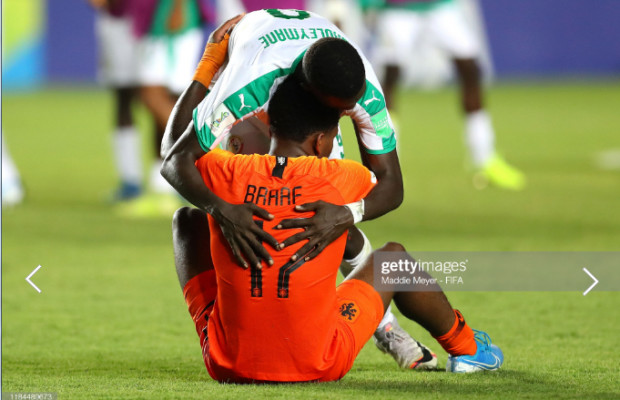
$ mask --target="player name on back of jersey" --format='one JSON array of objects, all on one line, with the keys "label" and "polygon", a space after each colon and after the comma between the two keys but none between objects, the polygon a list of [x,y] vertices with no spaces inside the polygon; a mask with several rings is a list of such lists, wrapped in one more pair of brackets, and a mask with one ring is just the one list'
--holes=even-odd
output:
[{"label": "player name on back of jersey", "polygon": [[279,29],[275,29],[257,39],[263,44],[263,49],[280,42],[299,40],[316,40],[327,37],[332,37],[347,40],[342,35],[330,29],[324,28],[283,28]]},{"label": "player name on back of jersey", "polygon": [[254,203],[260,206],[288,206],[297,204],[296,199],[301,196],[301,192],[302,186],[296,186],[291,189],[291,188],[284,186],[277,188],[270,188],[262,186],[248,185],[246,189],[246,193],[244,199],[244,203]]}]

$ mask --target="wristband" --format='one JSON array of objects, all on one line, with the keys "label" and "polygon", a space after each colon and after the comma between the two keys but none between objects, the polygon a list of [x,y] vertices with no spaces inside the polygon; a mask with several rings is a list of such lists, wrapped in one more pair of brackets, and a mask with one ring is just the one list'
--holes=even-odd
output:
[{"label": "wristband", "polygon": [[348,208],[351,212],[354,220],[354,224],[356,224],[361,221],[363,220],[364,212],[364,201],[363,199],[357,202],[347,204],[343,205]]},{"label": "wristband", "polygon": [[229,34],[227,33],[221,41],[217,43],[207,43],[205,50],[195,72],[193,79],[194,80],[199,82],[208,88],[213,78],[225,60],[228,48]]}]

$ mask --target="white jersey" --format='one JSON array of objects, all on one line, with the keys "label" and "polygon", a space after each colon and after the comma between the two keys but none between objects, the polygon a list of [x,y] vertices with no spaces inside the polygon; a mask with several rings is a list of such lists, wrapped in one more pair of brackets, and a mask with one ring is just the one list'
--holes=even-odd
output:
[{"label": "white jersey", "polygon": [[[230,38],[228,50],[229,61],[213,85],[210,92],[194,111],[193,121],[200,145],[206,151],[218,145],[236,121],[267,109],[269,99],[281,81],[295,69],[307,49],[316,41],[324,37],[347,38],[334,24],[316,14],[307,11],[270,9],[257,11],[247,14],[234,29]],[[343,113],[353,118],[358,128],[358,139],[367,152],[373,154],[384,154],[395,149],[396,143],[393,125],[389,116],[379,82],[369,62],[361,53],[358,47],[353,44],[363,60],[366,72],[366,91],[354,108]]]}]

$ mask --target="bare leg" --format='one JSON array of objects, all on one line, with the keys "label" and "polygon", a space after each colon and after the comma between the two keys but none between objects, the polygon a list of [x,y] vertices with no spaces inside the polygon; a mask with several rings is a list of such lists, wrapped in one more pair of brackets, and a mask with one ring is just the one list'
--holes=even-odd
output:
[{"label": "bare leg", "polygon": [[[427,292],[414,291],[408,292],[397,292],[386,290],[378,291],[384,303],[384,309],[387,309],[392,299],[398,308],[404,316],[418,323],[427,330],[434,336],[440,336],[448,332],[454,324],[455,316],[453,309],[443,292],[439,290]],[[355,269],[346,279],[356,279],[364,281],[373,286],[374,286],[374,256],[376,252],[373,252],[363,265]],[[376,251],[383,251],[404,252],[405,248],[401,244],[390,242]],[[424,272],[416,272],[415,276],[419,277],[430,278],[428,274]]]},{"label": "bare leg", "polygon": [[384,96],[386,103],[387,108],[390,110],[394,109],[394,96],[397,85],[400,79],[400,67],[396,65],[387,65],[385,68],[385,74],[384,81],[382,85],[384,92]]},{"label": "bare leg", "polygon": [[120,178],[120,186],[114,194],[113,201],[119,201],[130,200],[137,197],[141,194],[141,189],[143,176],[139,133],[135,127],[132,112],[132,106],[137,94],[135,87],[118,87],[113,90],[115,105],[114,115],[115,121],[115,127],[112,138],[113,148],[113,153],[117,170]]},{"label": "bare leg", "polygon": [[200,210],[188,207],[183,207],[175,212],[172,225],[175,262],[178,277],[181,288],[184,288],[188,281],[195,276],[203,272],[214,268],[211,257],[210,246],[210,236],[207,215]]},{"label": "bare leg", "polygon": [[453,59],[460,85],[461,93],[461,103],[463,111],[467,114],[483,109],[482,90],[482,86],[480,76],[480,71],[476,59]]},{"label": "bare leg", "polygon": [[131,107],[132,103],[135,98],[136,91],[136,87],[124,87],[120,88],[115,88],[114,91],[116,110],[115,111],[116,126],[120,128],[133,126],[133,119]]},{"label": "bare leg", "polygon": [[140,96],[142,101],[154,118],[157,125],[162,131],[165,129],[168,119],[174,106],[174,102],[170,96],[168,89],[162,86],[145,86],[140,89]]}]

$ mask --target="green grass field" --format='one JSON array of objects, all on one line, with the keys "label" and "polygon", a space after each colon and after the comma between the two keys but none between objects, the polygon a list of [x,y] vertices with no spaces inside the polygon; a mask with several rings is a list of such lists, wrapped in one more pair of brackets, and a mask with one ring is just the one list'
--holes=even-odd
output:
[{"label": "green grass field", "polygon": [[[504,352],[506,360],[501,372],[463,376],[438,372],[416,373],[399,370],[392,360],[367,344],[349,374],[338,383],[267,386],[220,385],[212,381],[204,368],[194,327],[185,307],[173,267],[169,219],[131,221],[116,217],[104,200],[116,183],[110,149],[111,103],[107,92],[91,89],[52,89],[33,94],[4,94],[2,101],[2,125],[5,139],[23,175],[28,197],[22,206],[2,212],[2,392],[57,392],[60,399],[112,399],[315,398],[319,399],[408,398],[476,399],[551,398],[620,398],[620,349],[618,339],[620,293],[594,291],[585,297],[579,292],[536,293],[532,292],[448,293],[453,305],[461,309],[472,326],[487,331]],[[598,152],[620,147],[619,81],[595,83],[498,85],[490,89],[488,99],[503,155],[526,172],[530,186],[521,193],[473,189],[465,163],[461,121],[453,90],[426,93],[403,92],[400,97],[401,159],[406,188],[404,205],[382,219],[362,225],[375,247],[389,240],[401,241],[410,250],[509,251],[620,251],[620,171],[600,171],[593,162]],[[442,368],[448,355],[416,324],[402,321],[402,325],[438,352]],[[39,264],[43,266],[33,279],[43,292],[39,294],[23,280]],[[350,132],[346,133],[350,158],[357,152]],[[143,112],[139,122],[144,131],[150,131]]]}]

